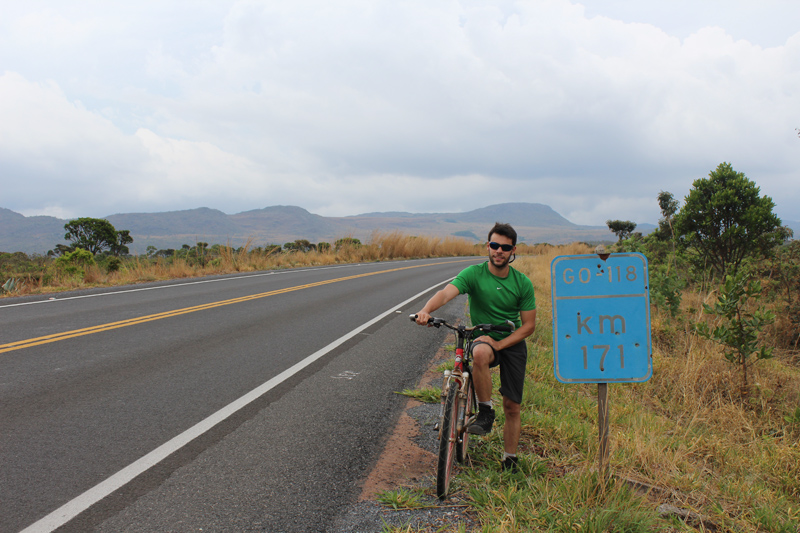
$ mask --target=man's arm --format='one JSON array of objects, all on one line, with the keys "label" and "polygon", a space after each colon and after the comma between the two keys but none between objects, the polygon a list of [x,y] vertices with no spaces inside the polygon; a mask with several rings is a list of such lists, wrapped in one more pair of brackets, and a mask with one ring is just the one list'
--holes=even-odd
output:
[{"label": "man's arm", "polygon": [[488,336],[482,336],[477,339],[488,343],[497,351],[501,350],[518,343],[532,334],[535,330],[536,310],[520,311],[521,326],[508,336],[500,341],[495,340]]},{"label": "man's arm", "polygon": [[438,309],[460,294],[459,288],[452,284],[448,284],[434,295],[417,314],[416,322],[420,325],[426,325],[431,316],[430,314]]}]

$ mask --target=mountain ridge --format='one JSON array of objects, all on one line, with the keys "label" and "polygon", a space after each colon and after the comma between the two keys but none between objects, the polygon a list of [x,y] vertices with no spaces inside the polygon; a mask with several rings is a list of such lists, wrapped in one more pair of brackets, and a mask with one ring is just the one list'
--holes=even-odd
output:
[{"label": "mountain ridge", "polygon": [[[110,221],[117,230],[129,230],[134,242],[129,246],[131,253],[142,254],[150,245],[160,249],[179,248],[184,244],[199,243],[262,246],[268,244],[281,244],[303,238],[311,242],[335,242],[338,238],[351,237],[367,242],[375,231],[386,233],[399,232],[412,235],[441,237],[457,236],[480,242],[495,221],[511,223],[518,232],[520,242],[562,244],[579,241],[595,242],[617,240],[606,226],[585,226],[574,224],[544,204],[528,203],[502,203],[460,213],[428,213],[382,212],[340,217],[324,217],[297,206],[273,206],[230,214],[208,207],[153,213],[120,213],[101,217]],[[64,225],[68,220],[47,216],[25,216],[5,208],[0,208],[0,251],[44,254],[58,243],[66,243]],[[636,228],[647,232],[655,227],[650,224],[642,224]]]}]

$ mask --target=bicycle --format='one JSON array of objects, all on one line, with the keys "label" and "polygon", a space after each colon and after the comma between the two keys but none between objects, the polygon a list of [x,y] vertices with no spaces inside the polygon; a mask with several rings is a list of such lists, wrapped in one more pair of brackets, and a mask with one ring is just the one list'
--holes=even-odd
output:
[{"label": "bicycle", "polygon": [[[468,426],[473,423],[477,415],[477,399],[471,374],[472,355],[471,350],[474,333],[503,332],[514,332],[514,324],[510,321],[503,325],[481,324],[469,327],[463,325],[455,326],[440,318],[431,317],[428,321],[428,325],[438,328],[444,326],[455,331],[457,340],[454,355],[454,370],[445,370],[442,383],[439,421],[435,427],[439,433],[439,446],[436,482],[436,495],[441,500],[447,499],[454,458],[463,464],[467,461],[469,438]],[[411,321],[416,321],[417,315],[410,315]]]}]

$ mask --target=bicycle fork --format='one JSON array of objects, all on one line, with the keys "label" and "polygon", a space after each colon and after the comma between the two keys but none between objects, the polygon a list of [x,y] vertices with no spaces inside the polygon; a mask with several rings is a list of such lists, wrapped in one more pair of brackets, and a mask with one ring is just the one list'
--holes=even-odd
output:
[{"label": "bicycle fork", "polygon": [[438,421],[434,427],[439,433],[439,439],[442,439],[442,423],[446,402],[447,395],[449,390],[451,381],[455,379],[458,385],[457,394],[457,405],[456,434],[460,435],[468,424],[466,411],[468,400],[467,396],[468,392],[468,384],[471,377],[469,373],[465,371],[459,375],[455,375],[451,370],[445,370],[444,373],[440,398],[440,409]]}]

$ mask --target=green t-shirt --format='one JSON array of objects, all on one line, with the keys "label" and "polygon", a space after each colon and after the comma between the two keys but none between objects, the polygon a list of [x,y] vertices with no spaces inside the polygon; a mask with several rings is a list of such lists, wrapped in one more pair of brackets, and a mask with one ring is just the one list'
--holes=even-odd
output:
[{"label": "green t-shirt", "polygon": [[[500,278],[492,274],[489,270],[489,262],[480,264],[469,266],[460,273],[451,283],[463,294],[468,294],[471,319],[472,325],[489,323],[496,325],[503,324],[508,320],[514,322],[516,328],[521,327],[520,311],[536,310],[536,303],[533,285],[527,276],[510,266],[507,278]],[[499,332],[493,332],[489,335],[499,341],[509,333]]]}]

